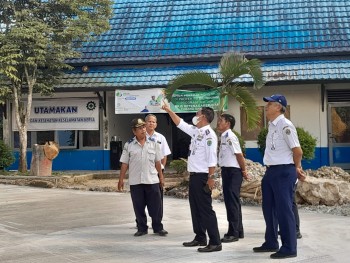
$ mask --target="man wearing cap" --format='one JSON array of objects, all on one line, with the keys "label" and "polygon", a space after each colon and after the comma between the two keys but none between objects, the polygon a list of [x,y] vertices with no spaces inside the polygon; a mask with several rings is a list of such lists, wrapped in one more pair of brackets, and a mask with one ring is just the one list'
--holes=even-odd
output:
[{"label": "man wearing cap", "polygon": [[[212,207],[211,191],[215,184],[214,177],[215,168],[217,164],[217,137],[214,131],[211,129],[210,124],[214,118],[214,112],[212,108],[206,107],[201,108],[192,119],[193,125],[188,124],[171,110],[168,104],[164,104],[162,107],[169,115],[177,127],[183,131],[191,137],[191,141],[188,154],[188,164],[187,169],[190,173],[189,184],[189,200],[191,212],[193,229],[195,236],[194,240],[182,243],[184,247],[206,246],[202,248],[198,248],[198,252],[208,252],[221,251],[222,247],[218,228],[218,224],[215,212]],[[207,246],[207,239],[206,232],[208,233],[209,239],[209,243]]]},{"label": "man wearing cap", "polygon": [[[279,259],[293,257],[297,257],[296,224],[292,207],[294,195],[293,191],[297,178],[304,181],[305,175],[301,166],[302,153],[296,129],[290,120],[286,119],[284,115],[287,105],[286,98],[282,95],[276,94],[262,99],[267,103],[265,110],[267,119],[269,120],[268,133],[266,139],[266,146],[263,160],[266,167],[266,172],[262,180],[261,186],[262,190],[262,209],[266,225],[265,236],[265,242],[259,247],[253,247],[253,252],[276,252],[269,256],[274,259]],[[282,245],[279,248],[278,237],[278,227],[279,225]]]},{"label": "man wearing cap", "polygon": [[163,227],[161,217],[161,201],[160,184],[163,188],[164,182],[161,166],[161,155],[159,146],[157,143],[146,138],[146,124],[143,119],[138,118],[131,121],[132,130],[135,136],[127,142],[125,143],[122,155],[120,159],[121,165],[118,187],[119,192],[124,189],[124,179],[127,171],[129,168],[129,181],[131,197],[137,222],[138,231],[133,236],[141,236],[148,233],[147,217],[145,211],[146,206],[150,216],[152,219],[152,224],[153,232],[161,236],[167,235],[168,233]]}]

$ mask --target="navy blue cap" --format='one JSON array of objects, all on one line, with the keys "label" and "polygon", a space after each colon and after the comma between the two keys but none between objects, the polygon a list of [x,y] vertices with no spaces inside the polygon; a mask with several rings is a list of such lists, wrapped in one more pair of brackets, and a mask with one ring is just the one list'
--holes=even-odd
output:
[{"label": "navy blue cap", "polygon": [[287,101],[285,97],[283,95],[279,94],[275,94],[270,97],[265,97],[262,99],[266,102],[277,102],[281,104],[282,106],[287,107]]}]

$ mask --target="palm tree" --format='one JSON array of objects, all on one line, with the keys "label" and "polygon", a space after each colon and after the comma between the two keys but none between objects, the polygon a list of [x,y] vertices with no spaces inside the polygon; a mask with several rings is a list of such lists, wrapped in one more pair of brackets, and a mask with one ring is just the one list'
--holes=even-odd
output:
[{"label": "palm tree", "polygon": [[254,89],[259,89],[265,84],[261,68],[261,62],[257,59],[248,60],[243,54],[237,53],[226,53],[220,61],[217,78],[206,72],[200,71],[194,71],[182,74],[177,76],[169,82],[168,87],[165,92],[168,100],[171,101],[172,96],[175,91],[180,88],[185,89],[190,89],[196,87],[203,87],[207,89],[218,89],[220,96],[220,104],[217,111],[218,116],[222,114],[227,96],[233,97],[235,99],[239,102],[246,112],[247,118],[247,125],[249,129],[254,129],[260,120],[259,110],[253,95],[243,84],[236,80],[244,75],[249,75],[253,80],[253,85]]}]

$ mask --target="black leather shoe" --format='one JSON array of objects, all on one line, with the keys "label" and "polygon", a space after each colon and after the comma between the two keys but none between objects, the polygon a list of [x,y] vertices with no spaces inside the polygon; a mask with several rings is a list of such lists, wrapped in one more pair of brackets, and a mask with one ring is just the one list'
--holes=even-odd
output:
[{"label": "black leather shoe", "polygon": [[244,238],[244,234],[245,233],[241,232],[239,234],[239,239],[243,239]]},{"label": "black leather shoe", "polygon": [[261,246],[259,247],[255,247],[254,246],[253,251],[258,253],[261,252],[276,252],[280,249],[276,248],[268,248]]},{"label": "black leather shoe", "polygon": [[157,232],[154,232],[154,233],[159,235],[160,236],[164,236],[168,234],[169,233],[165,230],[163,229]]},{"label": "black leather shoe", "polygon": [[234,242],[239,240],[239,238],[237,237],[225,235],[224,236],[221,240],[221,242],[226,243]]},{"label": "black leather shoe", "polygon": [[288,258],[295,257],[298,255],[296,254],[286,254],[279,252],[277,252],[272,254],[271,253],[270,258],[275,259],[279,259]]},{"label": "black leather shoe", "polygon": [[133,235],[136,236],[142,236],[148,234],[148,231],[138,231]]},{"label": "black leather shoe", "polygon": [[207,245],[207,241],[200,241],[194,240],[190,242],[185,242],[184,241],[183,246],[188,247],[201,246],[205,246]]},{"label": "black leather shoe", "polygon": [[206,247],[202,248],[198,248],[198,252],[211,252],[220,251],[222,250],[222,246],[221,244],[219,245],[207,245]]}]

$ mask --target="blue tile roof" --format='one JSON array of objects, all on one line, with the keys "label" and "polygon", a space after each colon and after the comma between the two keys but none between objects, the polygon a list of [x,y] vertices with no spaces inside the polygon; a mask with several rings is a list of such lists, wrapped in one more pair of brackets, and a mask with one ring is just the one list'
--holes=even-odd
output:
[{"label": "blue tile roof", "polygon": [[111,29],[99,37],[97,42],[85,43],[81,50],[83,54],[81,58],[69,60],[70,63],[85,64],[91,63],[96,64],[114,64],[133,63],[137,62],[147,64],[156,62],[173,60],[174,61],[219,58],[224,53],[230,51],[238,51],[250,56],[261,58],[270,57],[303,57],[307,55],[314,55],[350,53],[350,0],[344,0],[209,0],[116,0],[114,6],[114,16],[110,21]]},{"label": "blue tile roof", "polygon": [[[159,87],[166,86],[173,77],[179,74],[195,70],[201,70],[209,73],[216,77],[218,70],[218,65],[211,65],[203,66],[198,65],[196,66],[165,66],[128,68],[104,67],[91,67],[87,73],[83,73],[79,68],[66,74],[60,87],[64,89],[93,89],[91,90],[101,89],[134,88]],[[263,64],[263,70],[266,81],[271,82],[312,81],[350,80],[350,59],[348,60],[322,60],[300,61],[278,62],[267,62]],[[240,79],[239,81],[246,82],[252,82],[251,78],[248,76]]]}]

